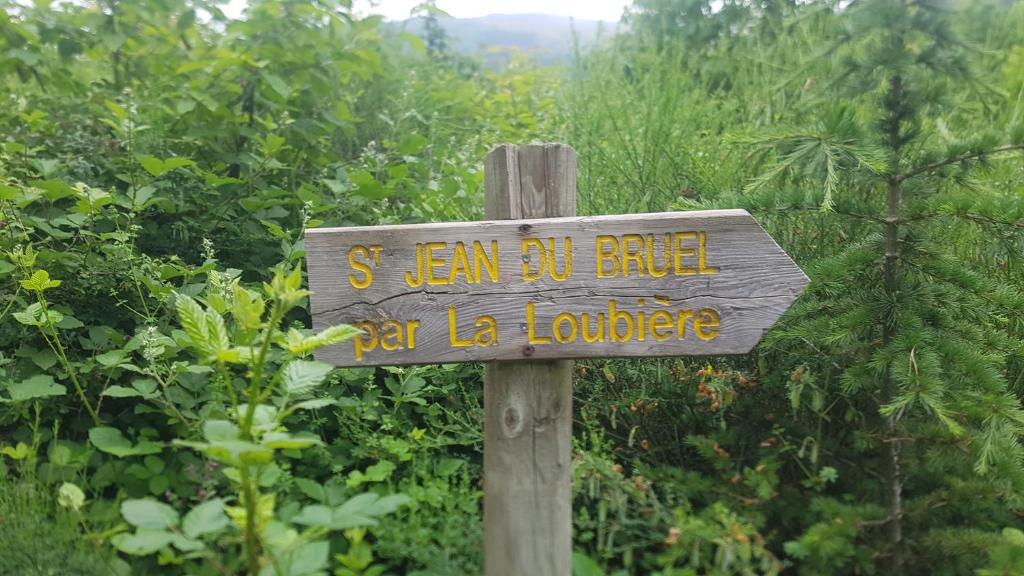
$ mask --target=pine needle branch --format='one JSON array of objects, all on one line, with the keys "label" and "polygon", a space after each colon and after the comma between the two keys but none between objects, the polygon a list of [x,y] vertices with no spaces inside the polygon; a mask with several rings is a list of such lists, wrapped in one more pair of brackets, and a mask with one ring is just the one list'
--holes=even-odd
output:
[{"label": "pine needle branch", "polygon": [[995,219],[975,213],[964,212],[954,214],[961,218],[978,223],[983,224],[1006,226],[1017,228],[1024,228],[1024,220],[1019,220],[1011,222]]},{"label": "pine needle branch", "polygon": [[945,166],[975,159],[1004,152],[1019,150],[1024,150],[1024,144],[1009,144],[986,150],[966,153],[936,162],[917,167],[895,178],[897,182],[902,182],[918,175],[931,172]]}]

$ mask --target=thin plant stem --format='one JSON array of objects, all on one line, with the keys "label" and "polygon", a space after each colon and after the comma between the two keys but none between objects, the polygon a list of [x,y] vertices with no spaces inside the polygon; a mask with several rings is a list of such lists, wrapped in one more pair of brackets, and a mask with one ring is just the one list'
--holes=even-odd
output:
[{"label": "thin plant stem", "polygon": [[41,310],[53,335],[52,341],[40,326],[40,332],[50,347],[57,355],[68,374],[78,396],[92,419],[95,426],[100,426],[102,423],[98,415],[87,398],[74,370],[68,359],[53,321],[48,312],[46,300],[41,291],[37,291],[37,299],[40,304]]}]

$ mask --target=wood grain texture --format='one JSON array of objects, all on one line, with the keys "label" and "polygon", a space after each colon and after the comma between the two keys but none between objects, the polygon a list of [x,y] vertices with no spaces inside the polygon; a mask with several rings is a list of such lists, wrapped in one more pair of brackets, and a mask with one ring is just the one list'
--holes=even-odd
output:
[{"label": "wood grain texture", "polygon": [[[485,568],[486,576],[559,576],[571,574],[572,531],[571,495],[572,421],[572,361],[557,361],[489,362],[485,373],[484,480]],[[576,153],[566,145],[523,146],[504,145],[493,150],[484,161],[488,218],[537,218],[575,215]]]},{"label": "wood grain texture", "polygon": [[527,574],[541,576],[558,576],[571,574],[572,537],[571,533],[572,383],[572,361],[541,361],[490,362],[486,367],[484,397],[485,417],[484,476],[485,572],[488,576],[517,576]]},{"label": "wood grain texture", "polygon": [[[377,347],[356,359],[354,342],[321,350],[318,359],[342,366],[527,359],[644,356],[716,355],[747,353],[807,285],[807,278],[745,210],[719,210],[711,211],[454,223],[308,230],[306,237],[314,328],[361,321],[418,320],[415,348],[387,351]],[[719,334],[712,340],[697,339],[690,328],[686,336],[658,342],[651,338],[587,343],[580,338],[568,343],[530,344],[527,333],[526,304],[532,304],[536,329],[550,335],[555,317],[564,311],[575,316],[606,314],[610,300],[636,317],[639,312],[714,309],[721,317]],[[635,234],[650,240],[655,268],[664,267],[664,237],[678,233],[704,233],[706,265],[718,268],[717,274],[667,274],[660,278],[638,273],[636,262],[631,263],[629,277],[597,278],[596,237]],[[445,241],[447,248],[435,253],[449,264],[457,241],[470,248],[475,240],[489,250],[491,240],[498,241],[498,282],[482,272],[480,282],[467,282],[467,275],[458,273],[453,284],[410,287],[404,274],[417,268],[417,245]],[[538,186],[567,185],[572,181],[565,174],[536,171],[506,186],[508,197],[521,197],[521,202],[505,208],[488,197],[488,217],[570,211],[566,200],[537,199]],[[564,269],[563,250],[565,237],[572,238],[572,275],[560,282],[547,276],[530,282],[523,279],[523,239],[555,240],[556,274]],[[501,147],[490,156],[485,181],[494,186],[509,169],[529,168],[566,152],[548,149],[513,155]],[[351,270],[347,255],[353,245],[381,245],[381,265],[375,268],[371,287],[357,290],[349,281]],[[452,347],[448,311],[452,305],[456,310],[456,335],[462,339],[474,333],[474,320],[486,314],[497,320],[498,342],[488,346]],[[533,270],[540,251],[530,248],[527,253]],[[697,265],[697,256],[682,257],[684,268]],[[685,237],[682,246],[694,250],[698,241]],[[441,266],[436,271],[447,280],[451,266]]]}]

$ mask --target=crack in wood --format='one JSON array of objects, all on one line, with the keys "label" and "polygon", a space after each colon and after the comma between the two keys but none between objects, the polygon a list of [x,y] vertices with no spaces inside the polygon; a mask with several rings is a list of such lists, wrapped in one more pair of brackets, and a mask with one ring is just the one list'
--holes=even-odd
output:
[{"label": "crack in wood", "polygon": [[[356,301],[340,307],[323,310],[314,310],[318,314],[336,314],[357,307],[378,308],[386,302],[408,296],[458,296],[469,295],[485,297],[494,297],[511,300],[522,300],[526,302],[533,302],[532,298],[542,298],[548,301],[554,301],[555,296],[546,296],[543,292],[529,293],[519,293],[511,295],[506,292],[477,292],[473,293],[455,292],[412,291],[393,295],[377,301]],[[681,304],[697,299],[707,299],[728,302],[785,298],[789,297],[796,298],[795,294],[791,291],[787,294],[775,294],[756,296],[720,296],[712,294],[699,294],[675,298],[669,297],[664,299]],[[613,293],[593,292],[586,294],[574,294],[558,295],[557,298],[566,300],[570,299],[637,298],[649,298],[656,303],[666,307],[670,305],[661,304],[657,299],[665,297],[661,294],[653,294],[646,291],[639,294],[635,293]]]}]

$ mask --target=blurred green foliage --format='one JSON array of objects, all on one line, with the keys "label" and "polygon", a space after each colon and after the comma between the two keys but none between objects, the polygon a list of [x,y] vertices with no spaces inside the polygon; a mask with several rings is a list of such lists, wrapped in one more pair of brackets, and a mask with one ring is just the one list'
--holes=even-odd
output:
[{"label": "blurred green foliage", "polygon": [[[252,0],[238,19],[228,19],[217,0],[111,0],[57,3],[0,2],[0,185],[0,574],[468,574],[481,572],[482,379],[478,365],[326,370],[304,358],[314,343],[299,277],[289,275],[305,257],[302,233],[308,227],[481,219],[483,156],[497,142],[566,141],[579,152],[579,212],[601,214],[723,207],[745,207],[810,274],[813,286],[756,351],[741,357],[577,362],[575,372],[574,528],[575,574],[1022,574],[1024,390],[1024,174],[1018,149],[1024,140],[1024,3],[1011,0],[763,0],[637,0],[626,13],[626,25],[561,69],[542,68],[515,54],[501,71],[450,51],[438,26],[424,40],[354,11],[346,0]],[[885,238],[895,223],[899,250],[893,282],[887,282]],[[896,220],[886,199],[894,178],[901,187]],[[279,395],[261,375],[296,387]],[[263,341],[271,343],[260,358],[243,351]]]}]

